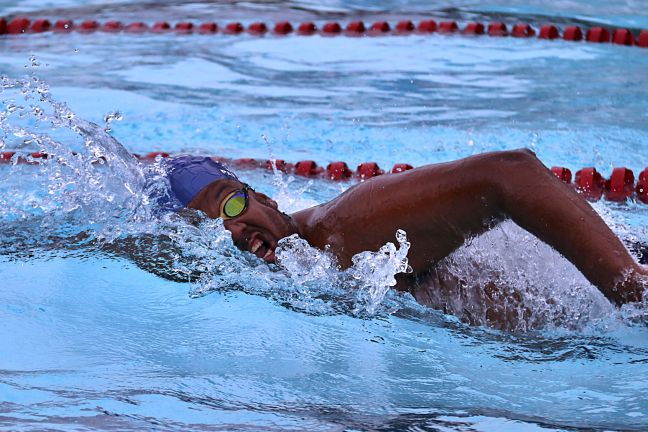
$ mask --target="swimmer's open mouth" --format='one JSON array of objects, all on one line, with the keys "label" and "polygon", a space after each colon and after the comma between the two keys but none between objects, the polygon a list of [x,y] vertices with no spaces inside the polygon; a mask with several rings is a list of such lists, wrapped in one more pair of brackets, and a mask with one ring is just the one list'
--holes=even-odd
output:
[{"label": "swimmer's open mouth", "polygon": [[249,251],[255,255],[259,258],[267,262],[271,263],[275,261],[275,257],[274,248],[270,244],[259,237],[257,232],[255,233],[250,240],[249,245]]}]

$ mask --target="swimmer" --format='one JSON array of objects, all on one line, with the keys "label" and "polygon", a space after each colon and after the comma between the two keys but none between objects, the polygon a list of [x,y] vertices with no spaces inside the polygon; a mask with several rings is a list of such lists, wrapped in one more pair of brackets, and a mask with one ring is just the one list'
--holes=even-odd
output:
[{"label": "swimmer", "polygon": [[398,275],[397,289],[410,291],[420,303],[430,305],[432,296],[415,283],[416,278],[432,271],[438,262],[464,244],[467,239],[481,234],[508,218],[552,247],[575,265],[585,277],[616,305],[640,301],[648,279],[648,268],[636,262],[622,243],[592,208],[578,193],[557,178],[527,149],[480,154],[455,161],[424,166],[395,175],[382,175],[355,185],[329,202],[288,215],[280,212],[275,201],[241,182],[221,164],[209,158],[184,156],[168,161],[168,176],[172,191],[182,206],[201,211],[210,218],[222,218],[236,246],[269,263],[275,262],[276,247],[280,239],[296,233],[311,245],[322,250],[327,246],[342,267],[350,266],[354,255],[363,251],[375,251],[393,239],[398,228],[405,230],[411,242],[408,258],[413,271],[412,275]]}]

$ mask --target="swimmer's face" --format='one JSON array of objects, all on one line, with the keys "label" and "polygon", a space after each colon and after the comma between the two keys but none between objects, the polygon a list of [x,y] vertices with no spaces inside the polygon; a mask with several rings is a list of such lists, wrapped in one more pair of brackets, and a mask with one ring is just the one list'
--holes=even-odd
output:
[{"label": "swimmer's face", "polygon": [[[278,211],[277,203],[264,194],[257,192],[252,189],[247,189],[247,208],[238,216],[231,218],[224,217],[224,227],[231,232],[234,243],[239,249],[250,252],[267,262],[271,263],[275,262],[275,251],[278,241],[287,236],[297,233],[297,228],[291,217]],[[223,217],[223,208],[226,200],[245,188],[244,184],[235,180],[221,180],[213,183],[205,188],[189,203],[187,207],[201,210],[210,218]]]}]

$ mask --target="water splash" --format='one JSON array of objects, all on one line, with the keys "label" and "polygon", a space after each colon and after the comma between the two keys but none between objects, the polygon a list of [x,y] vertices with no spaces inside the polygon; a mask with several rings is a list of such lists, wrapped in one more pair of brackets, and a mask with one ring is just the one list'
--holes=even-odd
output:
[{"label": "water splash", "polygon": [[359,282],[360,286],[357,297],[360,304],[371,314],[382,301],[390,288],[396,287],[395,275],[402,273],[412,273],[412,269],[409,265],[407,256],[410,246],[404,230],[397,230],[396,237],[400,247],[397,249],[395,245],[390,242],[381,247],[378,252],[365,251],[355,255],[352,259],[353,265],[349,273]]},{"label": "water splash", "polygon": [[399,248],[390,242],[377,252],[365,252],[357,255],[351,268],[343,271],[332,254],[327,250],[322,251],[311,246],[296,234],[280,240],[276,252],[277,264],[269,266],[252,254],[238,250],[233,244],[230,233],[224,228],[221,219],[205,219],[195,226],[176,225],[170,236],[179,248],[173,257],[175,269],[185,275],[198,275],[192,282],[191,296],[198,297],[215,291],[220,292],[235,290],[271,298],[293,309],[312,314],[331,314],[344,313],[356,316],[373,316],[387,312],[389,308],[383,301],[389,291],[395,284],[395,275],[400,272],[408,271],[407,261],[408,243],[403,232],[398,233]]},{"label": "water splash", "polygon": [[[22,79],[13,80],[3,75],[0,79],[3,96],[2,103],[5,109],[0,116],[0,129],[2,133],[2,146],[16,151],[10,170],[2,170],[3,180],[17,185],[9,194],[3,194],[0,199],[4,217],[23,219],[35,215],[45,216],[44,225],[55,226],[58,221],[70,216],[84,219],[98,238],[114,239],[122,233],[123,224],[114,224],[115,220],[132,222],[150,220],[150,215],[146,207],[148,196],[145,192],[144,170],[132,156],[113,138],[97,125],[79,118],[65,103],[55,101],[50,92],[49,86],[36,75],[32,74]],[[46,154],[46,158],[35,159],[30,155],[35,152]],[[21,160],[33,165],[26,169],[18,165]]]},{"label": "water splash", "polygon": [[426,302],[473,324],[484,325],[518,331],[526,331],[539,328],[552,328],[581,329],[585,326],[614,316],[616,310],[595,287],[591,285],[573,265],[550,247],[508,220],[486,234],[474,239],[440,262],[437,269],[420,282],[428,296]]},{"label": "water splash", "polygon": [[272,198],[277,202],[282,211],[289,213],[293,213],[319,204],[317,201],[311,200],[305,198],[305,194],[313,185],[313,180],[309,179],[305,185],[298,187],[294,184],[296,179],[293,175],[287,175],[278,169],[276,163],[278,162],[274,158],[270,160],[273,175],[272,184],[276,191]]},{"label": "water splash", "polygon": [[[335,313],[372,314],[380,312],[380,304],[389,288],[394,285],[394,274],[407,270],[407,243],[403,233],[398,234],[400,249],[389,243],[376,253],[365,252],[354,259],[354,267],[346,272],[342,272],[330,253],[312,248],[302,239],[290,237],[281,241],[277,253],[279,265],[269,266],[251,254],[239,251],[220,221],[179,213],[160,215],[156,210],[156,199],[169,191],[163,167],[160,163],[140,164],[122,145],[109,135],[111,123],[124,117],[119,111],[106,114],[103,127],[81,119],[64,103],[54,100],[46,83],[33,74],[18,80],[2,77],[4,111],[0,113],[0,128],[12,148],[17,150],[10,167],[1,174],[16,186],[0,197],[3,221],[40,218],[37,227],[32,224],[34,243],[63,245],[61,233],[56,230],[65,221],[67,239],[82,238],[85,243],[99,242],[126,250],[143,245],[138,236],[151,235],[170,241],[170,247],[153,246],[158,240],[146,243],[152,252],[156,251],[166,259],[155,258],[156,263],[168,262],[170,272],[192,282],[191,296],[199,296],[216,291],[240,290],[270,297],[290,307],[312,313]],[[295,190],[293,178],[275,169],[273,183],[277,190],[276,197],[284,211],[292,212],[317,203],[302,196],[311,183]],[[139,253],[130,253],[141,265],[150,259]],[[29,156],[34,151],[47,153],[47,159],[34,159]],[[20,157],[31,164],[19,164]],[[56,234],[57,242],[49,241]]]}]

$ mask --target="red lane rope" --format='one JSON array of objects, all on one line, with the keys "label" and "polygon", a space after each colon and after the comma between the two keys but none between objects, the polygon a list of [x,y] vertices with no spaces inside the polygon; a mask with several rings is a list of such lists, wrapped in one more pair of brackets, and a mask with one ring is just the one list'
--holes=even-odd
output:
[{"label": "red lane rope", "polygon": [[[630,198],[648,205],[648,165],[639,175],[636,182],[633,171],[625,167],[614,168],[609,178],[605,179],[594,167],[588,167],[577,170],[572,180],[572,173],[570,168],[555,166],[550,169],[557,177],[566,183],[572,185],[589,200],[594,201],[604,198],[609,201],[624,202]],[[331,162],[325,166],[319,166],[314,160],[304,160],[293,163],[280,159],[268,160],[249,158],[231,159],[213,155],[214,159],[241,169],[273,169],[273,165],[277,170],[287,173],[305,177],[326,179],[334,181],[342,181],[354,178],[361,181],[386,173],[376,162],[366,162],[359,164],[355,170],[351,169],[348,164],[342,161]],[[39,152],[23,155],[9,150],[9,152],[0,152],[0,164],[18,163],[35,164],[41,159],[48,159],[48,154]],[[152,152],[145,155],[133,154],[138,160],[147,161],[171,157],[170,153],[164,152]],[[413,169],[412,165],[405,163],[397,163],[387,173],[395,174]]]},{"label": "red lane rope", "polygon": [[550,40],[562,38],[567,41],[584,41],[594,43],[607,43],[648,48],[648,29],[642,30],[637,34],[626,28],[616,28],[594,27],[584,30],[577,26],[568,26],[561,30],[556,26],[548,24],[536,29],[527,23],[519,23],[509,29],[504,22],[492,22],[487,25],[479,22],[469,22],[462,27],[455,21],[422,20],[416,24],[409,20],[398,21],[393,27],[388,21],[379,21],[369,24],[359,21],[352,21],[345,25],[335,21],[327,22],[319,26],[312,22],[304,22],[295,26],[286,20],[271,25],[261,22],[254,22],[245,27],[241,22],[229,22],[223,26],[213,22],[195,24],[191,22],[180,22],[173,24],[166,22],[156,22],[151,25],[143,22],[134,22],[126,24],[119,21],[107,21],[103,23],[93,20],[87,20],[76,23],[71,20],[51,21],[47,19],[30,20],[24,17],[16,17],[8,21],[4,18],[0,18],[0,34],[12,34],[41,33],[51,31],[58,33],[68,33],[74,31],[82,33],[104,32],[111,33],[121,32],[135,34],[142,33],[215,34],[219,33],[230,35],[248,34],[258,36],[269,34],[281,36],[292,34],[307,36],[318,34],[328,36],[377,36],[440,33],[444,34],[487,35],[495,37],[536,38]]}]

